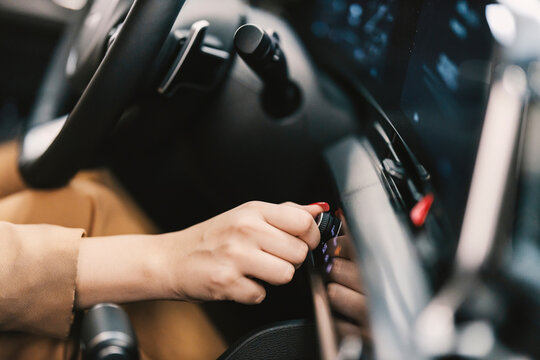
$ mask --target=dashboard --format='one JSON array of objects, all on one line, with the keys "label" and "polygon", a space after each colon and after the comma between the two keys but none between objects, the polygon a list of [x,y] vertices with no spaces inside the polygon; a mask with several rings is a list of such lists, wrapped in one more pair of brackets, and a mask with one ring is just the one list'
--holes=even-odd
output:
[{"label": "dashboard", "polygon": [[[466,206],[470,225],[469,198],[475,164],[483,158],[478,156],[492,85],[496,83],[497,65],[503,62],[501,49],[493,37],[488,21],[491,0],[457,0],[375,1],[315,0],[307,18],[298,18],[295,23],[317,63],[349,89],[357,108],[356,115],[363,128],[350,139],[335,145],[327,151],[327,161],[334,175],[357,251],[358,260],[373,303],[370,309],[374,332],[380,336],[378,345],[380,358],[421,358],[409,341],[419,318],[432,298],[448,288],[448,279],[454,279],[455,261],[459,263],[458,240],[462,249]],[[431,199],[425,221],[417,222],[413,217],[415,210],[424,204],[426,199]],[[393,208],[365,204],[385,201],[387,196],[391,197]],[[489,188],[495,176],[489,173],[484,187]],[[505,232],[504,226],[499,223],[495,237]],[[374,190],[381,180],[385,191]],[[379,173],[367,174],[373,165]],[[346,166],[355,167],[353,171],[343,170]],[[478,237],[468,237],[472,242],[478,241]],[[410,349],[411,353],[401,353],[402,349]],[[400,221],[392,220],[394,212]],[[517,160],[510,166],[517,168]]]},{"label": "dashboard", "polygon": [[[338,351],[372,345],[348,341],[363,336],[364,324],[369,328],[378,359],[417,358],[415,327],[419,316],[451,279],[471,181],[487,111],[488,90],[495,82],[500,55],[485,18],[490,0],[249,0],[194,0],[187,2],[168,37],[174,45],[162,50],[172,56],[159,58],[155,68],[164,67],[189,46],[186,36],[202,18],[210,23],[199,54],[218,55],[224,62],[190,62],[213,80],[208,88],[184,77],[182,86],[165,97],[156,92],[152,81],[141,91],[95,160],[108,166],[154,221],[166,232],[185,228],[249,200],[259,199],[276,203],[291,200],[301,204],[323,199],[330,202],[343,224],[341,233],[315,250],[290,286],[270,289],[268,299],[258,307],[243,307],[237,304],[206,304],[206,310],[231,343],[250,330],[275,322],[316,317],[318,338],[309,330],[309,342],[289,336],[274,336],[282,348],[314,353],[318,342],[321,358],[334,359]],[[231,43],[237,28],[247,22],[275,32],[271,33],[288,59],[289,78],[303,93],[296,112],[277,117],[260,104],[265,85],[256,71],[235,55]],[[509,222],[518,218],[517,242],[511,241],[517,260],[506,259],[513,276],[538,284],[538,227],[539,181],[537,155],[524,162],[531,170],[520,195],[525,206],[507,208]],[[355,291],[347,295],[369,294],[368,310],[363,302],[351,303],[329,290],[333,281]],[[521,316],[508,330],[536,346],[535,331],[522,336],[529,328]],[[499,294],[512,295],[519,311],[528,291],[515,292],[493,280]],[[538,131],[529,130],[529,154],[537,154]],[[429,210],[421,220],[413,216],[419,204]],[[16,1],[0,0],[0,9]],[[497,322],[503,305],[494,308]],[[537,317],[530,317],[529,323],[540,324]],[[264,11],[275,5],[279,11]],[[529,291],[534,301],[540,297]]]},{"label": "dashboard", "polygon": [[372,79],[380,79],[384,69],[387,52],[398,9],[399,0],[366,1],[360,2],[343,0],[337,1],[317,0],[313,9],[313,19],[310,25],[311,32],[315,38],[327,44],[331,44],[339,49],[339,55],[348,57],[355,65],[355,73],[367,73]]},{"label": "dashboard", "polygon": [[[537,158],[540,121],[522,130],[529,139],[523,148],[525,173],[515,194],[521,204],[499,205],[506,210],[497,226],[485,226],[486,212],[500,207],[482,204],[476,227],[503,234],[515,226],[503,265],[505,272],[483,267],[481,286],[455,277],[469,213],[472,176],[482,157],[480,139],[489,127],[488,94],[500,80],[501,72],[496,69],[501,57],[486,20],[492,0],[187,0],[147,81],[97,155],[94,163],[106,165],[156,224],[164,231],[175,231],[195,224],[247,201],[258,199],[276,203],[330,201],[343,231],[311,252],[303,268],[287,287],[268,287],[268,298],[257,308],[228,303],[204,304],[205,310],[230,344],[260,327],[259,336],[272,341],[249,351],[270,349],[282,360],[286,354],[304,354],[292,358],[359,358],[360,353],[382,359],[420,359],[432,353],[420,340],[433,344],[418,328],[420,318],[447,293],[450,285],[459,285],[457,295],[471,293],[472,302],[449,309],[456,318],[456,342],[478,343],[474,325],[490,323],[489,332],[514,349],[537,349],[539,316],[538,293],[540,177]],[[251,65],[235,54],[232,41],[238,28],[248,22],[268,31],[279,44],[278,60],[286,54],[288,79],[301,90],[294,111],[281,116],[270,112],[264,101],[266,82]],[[155,90],[166,73],[189,52],[195,57],[188,61],[179,87],[164,96]],[[14,0],[0,0],[0,10],[34,13]],[[507,180],[518,176],[499,174],[490,167],[484,188],[493,188],[494,180]],[[478,312],[475,305],[486,297],[498,306]],[[447,311],[427,324],[444,325],[449,318]],[[195,32],[201,19],[209,22],[207,32]],[[508,131],[507,147],[522,140]],[[468,236],[474,246],[482,242],[482,236]],[[495,169],[505,169],[500,156],[496,157]],[[44,96],[47,113],[57,111]],[[427,335],[435,335],[437,326],[428,326]],[[43,8],[43,18],[56,19]],[[510,166],[519,164],[517,152]],[[64,74],[64,63],[56,69]],[[415,210],[424,209],[419,219]]]},{"label": "dashboard", "polygon": [[[295,21],[310,49],[320,64],[358,92],[359,96],[368,99],[367,107],[374,107],[379,113],[378,126],[393,143],[405,152],[396,159],[407,168],[414,184],[413,194],[400,194],[398,183],[390,186],[400,206],[409,212],[421,195],[435,194],[434,211],[446,236],[455,244],[461,227],[487,102],[487,92],[495,56],[494,43],[485,17],[486,7],[491,1],[451,0],[400,1],[396,0],[315,0],[308,17]],[[361,113],[366,106],[358,100]],[[381,153],[382,161],[388,155]]]},{"label": "dashboard", "polygon": [[[378,303],[370,308],[375,330],[378,334],[394,334],[378,345],[381,358],[394,358],[409,346],[404,339],[409,339],[416,317],[451,276],[463,222],[488,102],[489,90],[498,56],[497,47],[487,23],[486,10],[491,0],[372,0],[313,0],[311,10],[301,9],[297,14],[308,12],[309,16],[296,16],[296,26],[317,63],[349,90],[356,107],[356,115],[363,128],[352,137],[357,140],[344,141],[327,150],[327,161],[336,179],[348,179],[336,182],[349,222],[351,234],[358,249],[357,254],[370,295]],[[431,198],[425,218],[419,222],[413,216],[418,206],[422,207]],[[356,159],[355,170],[343,171],[344,165],[338,162],[344,159]],[[403,358],[417,358],[414,350]],[[393,349],[387,342],[396,343],[404,341]],[[389,197],[393,207],[383,205]],[[380,206],[366,205],[380,200]],[[381,182],[383,186],[380,192],[375,189]]]},{"label": "dashboard", "polygon": [[419,138],[418,146],[425,155],[425,163],[433,177],[433,182],[448,213],[450,223],[455,230],[459,229],[463,215],[481,131],[487,100],[487,90],[490,82],[492,54],[491,36],[484,15],[487,1],[473,1],[459,0],[451,2],[431,1],[425,4],[420,17],[414,46],[410,59],[401,97],[400,106],[406,118]]}]

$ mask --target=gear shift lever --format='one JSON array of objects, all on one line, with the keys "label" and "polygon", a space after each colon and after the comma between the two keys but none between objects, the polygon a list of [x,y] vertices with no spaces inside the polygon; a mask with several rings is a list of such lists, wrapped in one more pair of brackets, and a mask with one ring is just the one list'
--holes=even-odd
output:
[{"label": "gear shift lever", "polygon": [[256,25],[251,24],[247,24],[240,27],[236,32],[234,38],[235,49],[239,55],[246,63],[259,77],[263,82],[265,87],[262,94],[263,105],[266,112],[275,117],[284,117],[289,115],[296,111],[300,104],[301,98],[300,91],[297,85],[292,82],[289,77],[287,62],[284,54],[279,45],[279,38],[275,32],[271,35]]},{"label": "gear shift lever", "polygon": [[121,308],[113,304],[98,304],[91,309],[85,316],[82,324],[81,339],[81,348],[84,360],[139,360],[139,354],[136,335],[127,315]]}]

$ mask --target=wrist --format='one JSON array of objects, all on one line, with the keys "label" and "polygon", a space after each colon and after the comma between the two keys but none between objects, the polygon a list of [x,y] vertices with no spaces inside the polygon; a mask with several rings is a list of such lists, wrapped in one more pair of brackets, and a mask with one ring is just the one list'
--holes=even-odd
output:
[{"label": "wrist", "polygon": [[157,243],[159,248],[157,257],[149,265],[155,273],[156,279],[160,279],[162,292],[162,298],[178,300],[190,300],[186,290],[186,276],[188,276],[188,259],[190,255],[192,246],[196,242],[195,237],[196,228],[192,227],[181,231],[158,235]]},{"label": "wrist", "polygon": [[76,305],[80,308],[88,308],[96,304],[104,302],[124,303],[128,302],[169,298],[166,277],[168,257],[163,245],[164,239],[159,235],[128,235],[97,238],[85,238],[81,241],[78,270],[76,282]]},{"label": "wrist", "polygon": [[173,259],[175,250],[172,248],[173,242],[170,234],[161,234],[159,235],[154,235],[150,246],[148,246],[144,258],[140,260],[140,267],[141,271],[144,275],[141,276],[141,286],[146,288],[151,291],[151,299],[176,299],[172,286],[171,275],[172,271],[171,269],[174,264]]}]

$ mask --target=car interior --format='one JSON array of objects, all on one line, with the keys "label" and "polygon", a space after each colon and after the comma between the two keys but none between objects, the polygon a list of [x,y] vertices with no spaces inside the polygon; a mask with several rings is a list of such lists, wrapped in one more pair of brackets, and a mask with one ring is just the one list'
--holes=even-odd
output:
[{"label": "car interior", "polygon": [[[201,305],[230,347],[219,359],[539,359],[540,349],[540,0],[0,0],[0,140],[20,138],[19,170],[27,186],[45,190],[66,185],[80,169],[107,168],[163,232],[181,230],[251,200],[308,204],[324,198],[333,211],[318,224],[329,231],[287,286],[265,285],[269,296],[261,305],[251,306],[230,302],[212,302]],[[348,253],[344,277],[354,279],[367,297],[367,314],[329,290],[333,254]],[[111,328],[134,337],[127,318],[112,304],[87,313],[84,339]],[[136,359],[127,351],[114,359]],[[102,359],[96,350],[87,359]]]}]

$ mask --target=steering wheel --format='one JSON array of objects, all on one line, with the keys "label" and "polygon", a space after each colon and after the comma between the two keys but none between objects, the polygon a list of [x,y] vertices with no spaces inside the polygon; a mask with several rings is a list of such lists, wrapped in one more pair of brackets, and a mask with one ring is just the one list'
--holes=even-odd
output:
[{"label": "steering wheel", "polygon": [[[44,124],[29,124],[23,134],[20,148],[19,167],[22,177],[28,185],[39,188],[52,188],[61,186],[68,182],[96,152],[103,140],[110,132],[142,83],[148,70],[158,54],[186,0],[137,0],[133,1],[111,0],[94,0],[76,36],[68,58],[63,59],[63,69],[67,69],[70,78],[80,82],[83,78],[91,78],[72,111],[67,117]],[[123,24],[117,28],[104,57],[101,61],[103,48],[109,38],[111,21],[117,17],[122,2],[129,10]]]}]

